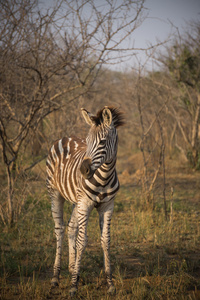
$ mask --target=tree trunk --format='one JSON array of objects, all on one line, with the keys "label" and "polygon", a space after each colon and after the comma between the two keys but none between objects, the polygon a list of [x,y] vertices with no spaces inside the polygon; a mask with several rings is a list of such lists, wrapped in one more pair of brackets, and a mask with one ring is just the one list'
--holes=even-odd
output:
[{"label": "tree trunk", "polygon": [[194,166],[196,166],[196,165],[198,161],[199,149],[198,149],[199,147],[198,138],[199,140],[198,131],[200,120],[200,94],[198,94],[197,97],[197,104],[194,116],[194,118],[192,126],[192,135],[191,142],[192,150],[192,154]]},{"label": "tree trunk", "polygon": [[11,168],[8,164],[7,167],[7,172],[8,188],[8,199],[7,197],[8,201],[8,222],[9,226],[13,226],[12,225],[14,221],[13,204],[13,181]]}]

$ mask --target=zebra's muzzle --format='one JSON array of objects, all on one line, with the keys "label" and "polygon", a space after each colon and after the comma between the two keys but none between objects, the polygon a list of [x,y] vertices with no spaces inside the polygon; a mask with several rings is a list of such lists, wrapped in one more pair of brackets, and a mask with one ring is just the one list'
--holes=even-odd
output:
[{"label": "zebra's muzzle", "polygon": [[90,158],[85,158],[87,159],[84,159],[81,165],[80,169],[82,176],[86,179],[88,179],[92,177],[94,173],[94,169],[93,171],[91,167],[92,163],[92,162]]}]

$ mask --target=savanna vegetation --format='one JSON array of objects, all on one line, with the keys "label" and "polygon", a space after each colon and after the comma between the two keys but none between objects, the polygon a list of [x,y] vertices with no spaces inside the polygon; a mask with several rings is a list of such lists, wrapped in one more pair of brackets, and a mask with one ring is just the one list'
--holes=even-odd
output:
[{"label": "savanna vegetation", "polygon": [[[61,277],[61,282],[58,288],[50,289],[50,283],[55,255],[55,239],[49,199],[45,186],[45,159],[49,148],[53,141],[63,136],[77,135],[85,138],[88,129],[81,117],[80,110],[82,106],[93,113],[105,105],[117,106],[123,111],[126,123],[119,131],[119,149],[117,166],[121,187],[115,201],[115,208],[111,226],[111,256],[116,295],[112,296],[107,295],[103,270],[103,256],[100,245],[100,233],[97,214],[94,210],[90,216],[88,232],[89,241],[82,262],[81,277],[77,299],[200,299],[200,92],[200,23],[194,21],[187,25],[184,35],[174,34],[172,41],[159,51],[156,44],[148,49],[149,58],[157,61],[159,65],[158,71],[145,71],[143,66],[139,64],[130,71],[122,72],[113,71],[109,66],[130,58],[134,55],[134,47],[124,48],[124,42],[144,20],[146,12],[144,1],[124,1],[119,5],[114,1],[105,1],[104,6],[98,6],[95,1],[57,1],[52,9],[35,0],[17,1],[0,1],[0,139],[1,143],[0,174],[0,242],[1,246],[0,277],[0,299],[68,299],[70,279],[67,257],[68,252],[67,236],[64,241]],[[65,224],[70,217],[71,205],[65,202]]]}]

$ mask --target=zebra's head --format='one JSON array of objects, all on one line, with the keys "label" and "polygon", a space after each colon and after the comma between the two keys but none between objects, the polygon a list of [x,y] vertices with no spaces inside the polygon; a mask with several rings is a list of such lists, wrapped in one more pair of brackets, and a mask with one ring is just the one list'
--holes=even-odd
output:
[{"label": "zebra's head", "polygon": [[98,112],[96,116],[93,115],[86,110],[82,108],[82,113],[86,123],[90,125],[90,129],[88,135],[86,139],[87,146],[86,153],[85,157],[81,165],[80,170],[84,178],[87,179],[91,178],[96,170],[105,163],[109,163],[115,159],[116,159],[118,139],[116,127],[123,125],[123,120],[122,113],[116,108],[109,107],[105,106],[103,109]]}]

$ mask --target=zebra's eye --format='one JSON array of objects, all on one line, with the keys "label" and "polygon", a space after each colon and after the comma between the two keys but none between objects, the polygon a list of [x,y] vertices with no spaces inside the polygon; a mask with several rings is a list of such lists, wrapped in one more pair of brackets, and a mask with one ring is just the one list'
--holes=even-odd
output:
[{"label": "zebra's eye", "polygon": [[99,144],[100,145],[105,145],[106,143],[106,139],[102,139]]}]

